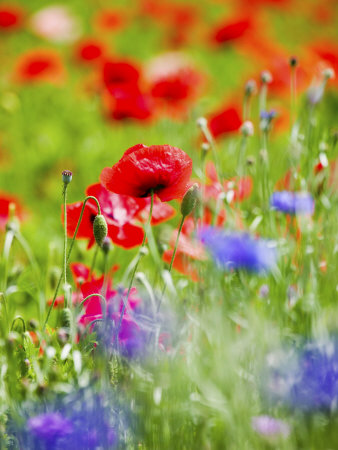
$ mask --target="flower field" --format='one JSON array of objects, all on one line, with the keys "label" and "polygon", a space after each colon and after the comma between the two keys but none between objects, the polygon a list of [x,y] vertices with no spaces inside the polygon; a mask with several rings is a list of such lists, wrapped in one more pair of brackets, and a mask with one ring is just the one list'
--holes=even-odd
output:
[{"label": "flower field", "polygon": [[336,0],[162,0],[71,0],[61,3],[39,0],[8,0],[0,5],[0,449],[145,449],[247,450],[274,449],[335,450],[338,446],[338,144],[338,31],[338,6]]}]

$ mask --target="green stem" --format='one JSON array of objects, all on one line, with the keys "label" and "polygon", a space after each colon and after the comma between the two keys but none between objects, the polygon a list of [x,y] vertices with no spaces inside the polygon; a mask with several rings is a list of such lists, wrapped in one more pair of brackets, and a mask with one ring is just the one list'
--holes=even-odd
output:
[{"label": "green stem", "polygon": [[[170,263],[168,272],[170,273],[172,269],[179,242],[179,238],[181,233],[184,222],[186,216],[182,216],[181,222],[179,228],[176,240],[172,257]],[[167,283],[165,283],[163,287],[160,299],[158,305],[157,309],[157,313],[158,315],[161,305],[165,292],[167,285]]]},{"label": "green stem", "polygon": [[142,250],[145,244],[148,229],[150,225],[152,215],[154,200],[154,193],[152,190],[151,195],[151,203],[150,210],[147,222],[145,226],[145,230],[143,240],[140,248],[138,253],[138,257],[132,273],[128,289],[126,296],[121,300],[123,300],[123,304],[118,324],[116,328],[115,337],[115,342],[118,347],[118,337],[122,322],[123,318],[128,302],[129,295],[132,288],[134,278],[142,255]]},{"label": "green stem", "polygon": [[93,257],[91,266],[89,275],[89,279],[91,280],[93,276],[93,272],[95,267],[96,260],[99,248],[99,247],[97,244],[96,246]]},{"label": "green stem", "polygon": [[265,83],[263,83],[261,87],[259,99],[259,112],[266,111],[267,90],[267,84]]},{"label": "green stem", "polygon": [[247,137],[245,136],[243,136],[241,141],[238,158],[238,171],[239,177],[243,177],[245,173],[243,172],[245,172],[244,167],[245,169],[245,152],[247,144]]},{"label": "green stem", "polygon": [[91,298],[95,297],[99,297],[101,301],[101,305],[103,317],[105,317],[106,313],[106,309],[107,305],[106,298],[102,295],[97,293],[93,293],[93,294],[88,295],[85,299],[84,298],[78,306],[79,309],[81,309],[85,302]]},{"label": "green stem", "polygon": [[69,290],[66,289],[67,281],[67,191],[68,183],[64,183],[63,193],[64,213],[64,262],[63,266],[64,280],[65,291],[64,295],[65,295],[64,307],[67,308],[68,306],[69,300],[68,296]]},{"label": "green stem", "polygon": [[[80,225],[82,220],[83,215],[85,206],[88,200],[92,199],[96,202],[98,210],[98,214],[101,214],[101,210],[100,205],[98,201],[95,197],[91,196],[87,196],[84,201],[82,207],[77,225],[71,242],[69,248],[66,260],[66,265],[68,264],[70,257]],[[64,275],[64,268],[63,268],[56,287],[52,302],[50,306],[42,329],[44,331],[47,324],[56,299],[61,282]]]}]

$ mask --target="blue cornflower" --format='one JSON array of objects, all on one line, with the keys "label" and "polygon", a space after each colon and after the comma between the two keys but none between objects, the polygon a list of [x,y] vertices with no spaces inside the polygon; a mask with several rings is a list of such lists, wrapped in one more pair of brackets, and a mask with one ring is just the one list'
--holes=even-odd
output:
[{"label": "blue cornflower", "polygon": [[62,414],[55,412],[50,413],[44,413],[36,416],[29,419],[27,423],[28,428],[37,438],[42,440],[50,444],[54,444],[57,440],[66,436],[72,433],[73,429],[72,423],[68,419],[64,418]]},{"label": "blue cornflower", "polygon": [[[312,411],[322,410],[332,411],[337,410],[338,402],[338,340],[334,339],[323,344],[316,342],[308,342],[299,352],[289,351],[286,357],[277,358],[277,363],[270,371],[269,379],[265,386],[268,386],[268,393],[271,399],[280,401],[293,408],[309,412]],[[276,359],[270,356],[270,360]]]},{"label": "blue cornflower", "polygon": [[304,192],[278,191],[275,191],[272,195],[270,199],[270,206],[274,209],[286,213],[294,215],[297,214],[313,214],[314,210],[314,200],[310,193]]},{"label": "blue cornflower", "polygon": [[316,345],[308,345],[300,355],[297,380],[291,388],[290,397],[291,404],[295,407],[305,410],[318,409],[337,409],[338,395],[338,342],[331,343],[325,348],[321,348]]},{"label": "blue cornflower", "polygon": [[246,233],[234,232],[228,232],[223,229],[215,227],[206,227],[199,231],[199,237],[201,241],[208,249],[216,263],[221,267],[227,270],[238,269],[243,269],[252,272],[265,272],[270,270],[276,265],[276,249],[272,242],[261,239],[255,239]]}]

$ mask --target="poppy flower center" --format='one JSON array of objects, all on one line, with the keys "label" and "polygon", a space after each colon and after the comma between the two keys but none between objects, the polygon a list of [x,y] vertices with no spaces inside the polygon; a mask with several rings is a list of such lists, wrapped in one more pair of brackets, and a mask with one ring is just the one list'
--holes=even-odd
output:
[{"label": "poppy flower center", "polygon": [[152,192],[156,193],[158,191],[165,188],[166,186],[162,184],[158,184],[156,187],[152,187],[146,190],[146,192],[144,194],[140,195],[140,198],[145,198],[151,196]]}]

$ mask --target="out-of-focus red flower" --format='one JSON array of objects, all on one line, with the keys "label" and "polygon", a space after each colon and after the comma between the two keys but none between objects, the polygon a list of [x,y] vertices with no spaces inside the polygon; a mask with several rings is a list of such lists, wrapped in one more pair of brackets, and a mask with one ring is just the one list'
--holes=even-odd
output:
[{"label": "out-of-focus red flower", "polygon": [[65,70],[61,59],[58,53],[53,50],[47,49],[34,49],[22,54],[18,59],[14,74],[14,79],[19,82],[23,83],[46,82],[59,83],[63,81],[65,77]]},{"label": "out-of-focus red flower", "polygon": [[109,32],[121,29],[124,25],[126,21],[125,14],[119,10],[106,9],[98,11],[94,19],[94,24],[99,31]]},{"label": "out-of-focus red flower", "polygon": [[20,220],[22,220],[23,216],[23,210],[21,205],[18,199],[10,194],[4,192],[0,192],[0,230],[4,230],[9,219],[10,209],[10,205],[14,205],[15,216]]},{"label": "out-of-focus red flower", "polygon": [[0,32],[6,32],[14,30],[20,28],[23,22],[24,14],[23,10],[19,6],[7,4],[2,4],[0,7]]},{"label": "out-of-focus red flower", "polygon": [[105,108],[106,115],[110,118],[118,121],[132,119],[145,121],[151,118],[152,112],[151,103],[148,97],[142,93],[136,84],[121,84],[119,85],[110,86],[109,91],[105,92],[103,97],[103,101]]},{"label": "out-of-focus red flower", "polygon": [[335,79],[329,81],[337,85],[338,83],[338,45],[332,42],[328,41],[322,41],[313,44],[309,47],[310,51],[318,58],[319,68],[321,71],[325,68],[330,67],[335,71],[336,75]]},{"label": "out-of-focus red flower", "polygon": [[221,183],[218,179],[217,173],[213,161],[208,161],[206,165],[206,171],[207,183],[205,187],[204,186],[205,198],[207,200],[212,199],[216,200],[222,192],[226,198],[227,196],[228,203],[236,202],[240,202],[250,197],[252,192],[253,186],[252,178],[248,176],[240,178],[238,177],[234,177],[224,181]]},{"label": "out-of-focus red flower", "polygon": [[125,195],[129,195],[133,197],[149,197],[152,191],[159,197],[161,201],[169,201],[173,199],[181,198],[185,194],[192,171],[192,160],[185,152],[178,148],[167,145],[155,145],[148,147],[142,144],[138,144],[128,149],[118,163],[111,168],[105,168],[101,173],[100,179],[102,184],[110,191]]},{"label": "out-of-focus red flower", "polygon": [[94,39],[85,39],[77,44],[75,48],[75,56],[77,60],[82,63],[89,64],[96,64],[101,61],[105,54],[105,48],[101,41]]},{"label": "out-of-focus red flower", "polygon": [[216,28],[212,33],[212,41],[218,44],[222,44],[231,42],[237,40],[241,38],[250,31],[253,27],[253,23],[251,17],[239,17],[228,19]]},{"label": "out-of-focus red flower", "polygon": [[202,80],[202,75],[196,70],[191,62],[182,54],[178,52],[168,52],[157,57],[150,61],[145,70],[151,93],[155,101],[155,106],[171,114],[186,112],[187,108],[196,97],[201,86]]},{"label": "out-of-focus red flower", "polygon": [[208,123],[209,129],[213,137],[216,138],[230,134],[238,131],[242,123],[240,108],[234,105],[228,105],[223,108],[210,115]]},{"label": "out-of-focus red flower", "polygon": [[[193,238],[194,224],[193,220],[189,217],[186,219],[180,235],[176,253],[173,264],[173,268],[178,271],[178,272],[187,276],[196,282],[199,279],[197,270],[194,264],[194,260],[202,261],[206,259],[205,251],[201,243]],[[163,253],[162,258],[166,263],[170,263],[173,255],[175,243],[177,238],[178,230],[173,231],[170,241],[170,248]]]},{"label": "out-of-focus red flower", "polygon": [[107,61],[103,64],[102,71],[102,76],[103,82],[105,86],[109,91],[114,93],[115,89],[123,88],[124,90],[125,85],[137,85],[140,75],[139,69],[133,63],[125,61]]},{"label": "out-of-focus red flower", "polygon": [[161,24],[161,26],[166,36],[166,43],[172,48],[177,48],[189,41],[194,30],[194,27],[198,25],[199,13],[196,5],[185,4],[169,1],[143,0],[141,1],[140,16],[143,17],[147,16]]}]

